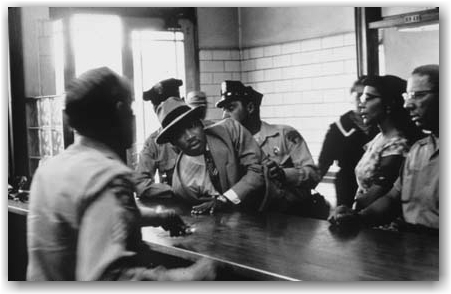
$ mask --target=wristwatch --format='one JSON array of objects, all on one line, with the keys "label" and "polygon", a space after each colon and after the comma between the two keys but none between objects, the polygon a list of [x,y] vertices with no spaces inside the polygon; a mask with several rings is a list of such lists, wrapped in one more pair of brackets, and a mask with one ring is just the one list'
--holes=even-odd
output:
[{"label": "wristwatch", "polygon": [[218,195],[216,198],[216,200],[221,201],[219,202],[227,203],[228,201],[228,200],[225,196],[221,195]]}]

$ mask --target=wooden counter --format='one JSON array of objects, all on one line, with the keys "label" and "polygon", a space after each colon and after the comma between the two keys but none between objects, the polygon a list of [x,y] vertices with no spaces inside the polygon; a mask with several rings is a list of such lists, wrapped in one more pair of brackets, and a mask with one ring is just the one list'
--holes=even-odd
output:
[{"label": "wooden counter", "polygon": [[[154,251],[185,260],[195,260],[202,256],[216,260],[223,269],[242,279],[257,280],[294,280],[327,281],[384,280],[439,280],[439,237],[409,233],[399,233],[370,229],[361,230],[352,234],[345,234],[333,231],[326,221],[275,214],[263,215],[251,215],[238,212],[216,214],[212,216],[193,216],[189,214],[189,209],[172,204],[138,202],[138,205],[153,207],[163,207],[176,209],[182,216],[185,222],[191,225],[195,230],[193,234],[185,237],[169,237],[168,233],[161,228],[146,227],[142,229],[143,238]],[[26,204],[8,201],[8,211],[15,214],[26,213]]]},{"label": "wooden counter", "polygon": [[[167,232],[160,228],[143,227],[143,238],[155,250],[171,255],[193,259],[199,256],[206,256],[216,260],[238,275],[260,280],[293,280],[326,281],[385,280],[439,280],[439,236],[428,236],[411,233],[400,233],[371,229],[364,229],[349,235],[333,231],[327,221],[275,214],[263,215],[251,215],[237,212],[204,216],[191,216],[188,211],[173,205],[160,205],[174,208],[183,215],[183,219],[195,229],[194,234],[184,237],[169,237]],[[155,203],[145,205],[156,207]]]}]

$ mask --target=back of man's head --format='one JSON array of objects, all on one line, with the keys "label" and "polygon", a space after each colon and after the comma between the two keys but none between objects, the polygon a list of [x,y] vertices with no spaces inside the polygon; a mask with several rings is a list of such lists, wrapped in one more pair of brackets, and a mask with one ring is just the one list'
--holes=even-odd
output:
[{"label": "back of man's head", "polygon": [[97,132],[101,132],[115,126],[119,122],[117,119],[117,102],[129,100],[131,94],[129,85],[126,81],[110,69],[106,67],[102,67],[85,72],[72,82],[68,87],[65,102],[65,112],[70,126],[82,134]]}]

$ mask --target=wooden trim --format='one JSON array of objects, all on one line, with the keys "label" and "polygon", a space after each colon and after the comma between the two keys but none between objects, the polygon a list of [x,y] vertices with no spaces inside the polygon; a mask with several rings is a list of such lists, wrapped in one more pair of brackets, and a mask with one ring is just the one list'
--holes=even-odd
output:
[{"label": "wooden trim", "polygon": [[367,75],[375,75],[379,74],[378,39],[378,30],[369,28],[369,23],[376,21],[381,19],[381,7],[355,7],[355,22],[357,57],[357,68],[358,76]]},{"label": "wooden trim", "polygon": [[25,99],[30,100],[34,100],[32,99],[36,100],[50,98],[61,98],[65,95],[64,94],[60,94],[58,95],[49,95],[37,96],[25,97]]},{"label": "wooden trim", "polygon": [[398,15],[385,17],[381,20],[375,21],[369,23],[369,29],[377,29],[394,27],[415,26],[422,25],[422,24],[438,22],[439,20],[439,8],[435,8],[437,9],[432,9],[428,10],[402,14]]},{"label": "wooden trim", "polygon": [[[70,17],[62,18],[63,25],[63,29],[64,57],[64,87],[66,90],[68,86],[75,77],[75,64],[72,40],[72,33],[70,27]],[[74,142],[74,134],[72,129],[68,124],[66,116],[63,111],[63,128],[64,148],[66,148]]]},{"label": "wooden trim", "polygon": [[172,26],[177,19],[188,19],[195,23],[195,7],[50,7],[50,16],[52,19],[61,18],[66,18],[78,13],[97,14],[112,14],[122,16],[137,17],[150,18],[148,17],[163,18],[167,25]]},{"label": "wooden trim", "polygon": [[9,75],[10,91],[9,95],[10,121],[10,142],[10,147],[13,151],[12,158],[14,163],[12,167],[11,176],[24,175],[29,177],[27,141],[26,110],[25,101],[24,66],[23,53],[22,32],[22,26],[21,22],[22,18],[21,8],[15,7],[9,7],[8,11],[9,67]]}]

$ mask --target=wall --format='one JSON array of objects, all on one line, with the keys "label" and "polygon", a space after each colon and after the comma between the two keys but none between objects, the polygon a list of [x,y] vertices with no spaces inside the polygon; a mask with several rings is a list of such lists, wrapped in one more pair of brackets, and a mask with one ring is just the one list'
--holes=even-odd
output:
[{"label": "wall", "polygon": [[200,89],[206,93],[208,99],[207,119],[214,120],[219,120],[222,116],[222,110],[215,107],[215,103],[220,99],[220,85],[223,80],[242,80],[241,71],[240,50],[236,49],[230,49],[228,50],[200,50],[199,54],[200,64]]},{"label": "wall", "polygon": [[24,62],[24,70],[25,96],[29,97],[54,94],[54,85],[50,85],[50,79],[47,79],[48,76],[54,77],[54,72],[50,71],[54,67],[51,63],[50,43],[48,27],[44,25],[43,21],[49,19],[49,7],[22,7],[22,22]]},{"label": "wall", "polygon": [[264,94],[261,109],[261,116],[263,120],[273,123],[290,125],[298,129],[306,141],[315,159],[319,154],[323,140],[329,124],[336,120],[341,114],[352,107],[348,94],[349,88],[356,77],[356,66],[355,37],[353,33],[346,33],[328,37],[316,38],[270,46],[258,47],[243,50],[242,59],[242,81]]},{"label": "wall", "polygon": [[239,8],[241,18],[242,48],[283,43],[339,34],[345,32],[354,32],[354,7],[253,7],[250,8]]},{"label": "wall", "polygon": [[[203,44],[199,51],[200,67],[200,89],[207,93],[209,105],[207,119],[220,120],[223,112],[213,106],[219,99],[220,83],[227,79],[239,80],[264,94],[261,110],[262,119],[271,123],[288,124],[298,129],[308,143],[314,159],[318,157],[323,139],[329,124],[336,120],[342,113],[352,107],[348,94],[349,88],[356,77],[356,53],[353,23],[353,8],[339,7],[333,9],[316,7],[293,8],[238,8],[241,27],[242,47],[233,48],[235,39],[228,35],[227,44],[221,43],[222,49],[213,49],[206,46],[207,41],[203,36],[208,31],[214,35],[215,23],[199,21],[199,44]],[[213,14],[210,20],[216,19],[217,10],[210,10]],[[200,28],[202,23],[209,28]],[[205,8],[202,13],[211,12]],[[239,27],[234,34],[238,35]]]},{"label": "wall", "polygon": [[235,7],[210,7],[206,8],[201,7],[197,8],[198,35],[199,45],[199,49],[223,49],[238,48],[239,44],[238,31],[238,9]]}]

